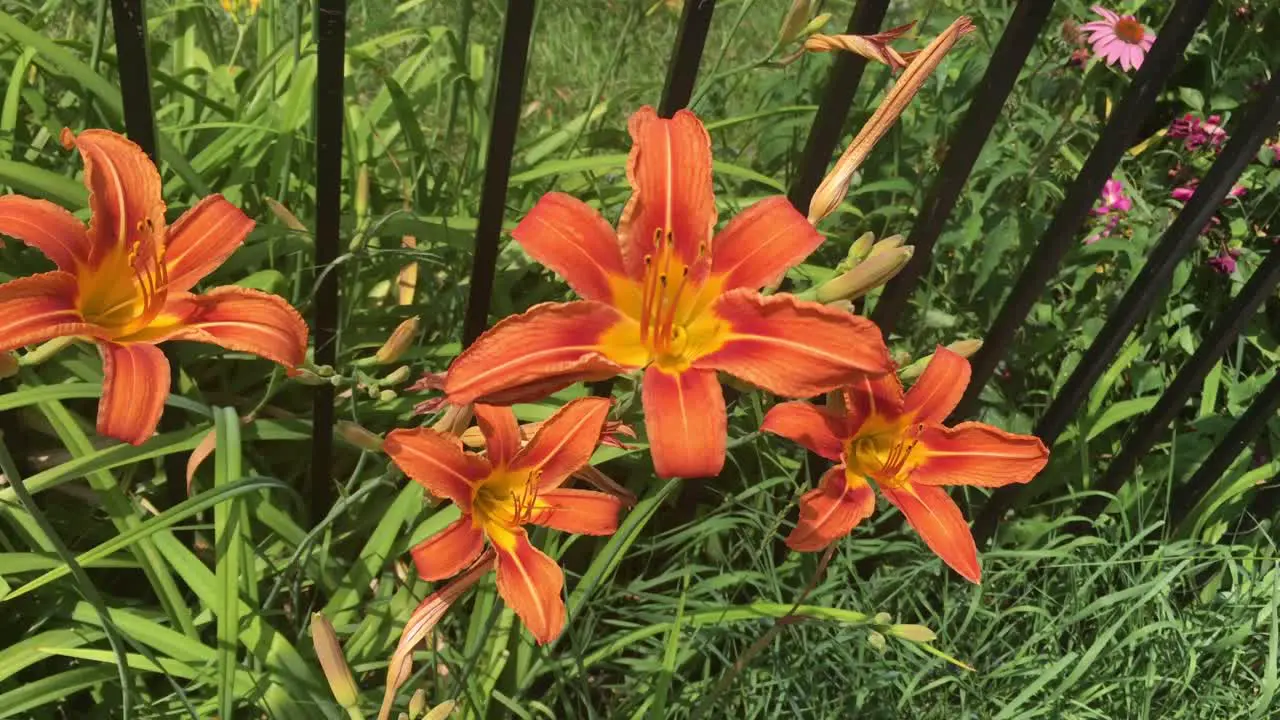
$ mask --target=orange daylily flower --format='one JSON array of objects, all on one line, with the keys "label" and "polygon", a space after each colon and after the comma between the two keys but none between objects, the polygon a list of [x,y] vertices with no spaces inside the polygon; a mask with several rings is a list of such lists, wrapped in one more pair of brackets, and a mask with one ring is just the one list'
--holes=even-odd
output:
[{"label": "orange daylily flower", "polygon": [[931,362],[907,394],[893,372],[877,379],[865,378],[843,390],[844,408],[818,407],[802,402],[785,403],[771,408],[761,429],[788,438],[838,464],[823,475],[820,486],[801,497],[799,522],[785,542],[796,551],[817,551],[851,532],[853,527],[872,513],[876,503],[868,479],[873,480],[883,496],[899,509],[932,550],[947,564],[973,583],[981,582],[975,542],[959,507],[940,485],[967,485],[994,487],[1030,481],[1047,463],[1048,451],[1038,437],[1012,434],[982,423],[965,422],[949,428],[941,424],[959,402],[969,381],[970,367],[965,357],[939,346]]},{"label": "orange daylily flower", "polygon": [[716,215],[709,134],[694,114],[681,110],[671,119],[661,119],[646,106],[630,117],[629,128],[633,143],[626,173],[634,191],[623,211],[616,234],[599,213],[564,193],[545,194],[512,234],[528,254],[562,276],[584,300],[537,305],[521,315],[503,319],[454,360],[444,386],[450,402],[507,404],[539,398],[578,381],[593,381],[643,369],[643,405],[655,469],[660,476],[704,477],[718,475],[725,458],[727,418],[717,370],[788,398],[813,396],[845,384],[862,373],[883,374],[892,367],[879,329],[867,319],[785,294],[763,296],[758,292],[811,253],[823,238],[783,196],[767,198],[745,209],[713,238]]},{"label": "orange daylily flower", "polygon": [[67,148],[77,147],[85,163],[84,182],[88,188],[91,218],[87,228],[67,210],[47,201],[12,195],[0,197],[0,231],[44,252],[58,269],[0,284],[0,353],[62,336],[95,340],[104,360],[104,382],[97,420],[98,433],[137,445],[153,435],[170,388],[169,364],[157,344],[169,340],[191,340],[255,354],[292,368],[304,360],[308,328],[296,310],[278,296],[238,287],[219,287],[199,296],[188,291],[229,257],[253,228],[254,222],[219,195],[208,196],[167,227],[159,173],[141,149],[122,136],[107,130],[87,130],[77,136],[64,129],[61,140]]},{"label": "orange daylily flower", "polygon": [[566,619],[562,598],[563,574],[556,562],[531,545],[523,526],[531,524],[579,534],[608,535],[616,531],[622,500],[606,493],[561,487],[572,473],[585,466],[599,443],[610,403],[609,399],[589,397],[571,401],[546,420],[523,448],[516,418],[510,408],[478,405],[473,408],[486,441],[486,456],[464,452],[459,438],[426,428],[392,430],[382,447],[396,465],[435,496],[453,501],[463,513],[460,519],[410,550],[420,577],[428,581],[450,577],[469,567],[481,553],[486,539],[496,552],[497,588],[502,597],[541,644],[558,637]]}]

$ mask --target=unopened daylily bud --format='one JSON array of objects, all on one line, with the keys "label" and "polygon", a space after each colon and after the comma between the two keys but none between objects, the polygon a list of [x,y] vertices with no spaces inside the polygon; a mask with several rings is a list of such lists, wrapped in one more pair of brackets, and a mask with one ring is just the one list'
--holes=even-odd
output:
[{"label": "unopened daylily bud", "polygon": [[11,352],[0,353],[0,379],[5,379],[16,375],[19,369],[19,363],[17,358]]},{"label": "unopened daylily bud", "polygon": [[456,701],[450,700],[434,707],[421,720],[444,720],[452,715],[457,705]]},{"label": "unopened daylily bud", "polygon": [[835,210],[846,196],[854,174],[873,148],[892,126],[908,104],[959,38],[974,29],[969,17],[961,16],[911,61],[870,118],[858,133],[814,194],[810,204],[808,218],[812,224],[816,224]]},{"label": "unopened daylily bud", "polygon": [[354,206],[357,222],[361,222],[367,217],[369,206],[370,182],[369,173],[367,165],[363,164],[358,168],[356,187],[354,199]]},{"label": "unopened daylily bud", "polygon": [[403,382],[408,379],[411,371],[409,366],[401,366],[394,371],[383,378],[379,383],[385,386],[390,385],[395,385]]},{"label": "unopened daylily bud", "polygon": [[284,206],[273,198],[267,197],[264,200],[271,212],[284,224],[291,229],[300,232],[308,232],[307,227],[290,211]]},{"label": "unopened daylily bud", "polygon": [[426,693],[424,689],[419,688],[412,696],[409,703],[408,708],[409,717],[415,720],[421,715],[426,708]]},{"label": "unopened daylily bud", "polygon": [[815,34],[808,38],[804,45],[805,49],[814,52],[847,51],[861,56],[869,60],[882,63],[896,71],[904,68],[918,55],[919,51],[900,53],[888,45],[898,39],[912,27],[914,22],[879,33],[870,35],[855,35],[851,34],[831,35]]},{"label": "unopened daylily bud", "polygon": [[336,701],[344,708],[356,707],[358,701],[358,689],[351,671],[345,659],[337,635],[328,619],[322,613],[313,613],[311,625],[314,647],[327,681]]},{"label": "unopened daylily bud", "polygon": [[868,638],[868,643],[878,652],[884,652],[886,645],[886,640],[883,634],[877,631],[870,631]]},{"label": "unopened daylily bud", "polygon": [[[913,380],[919,377],[934,357],[933,352],[902,368],[899,372],[900,379],[906,381]],[[946,346],[946,349],[968,359],[982,347],[982,340],[967,339],[954,342]]]},{"label": "unopened daylily bud", "polygon": [[898,247],[869,257],[848,271],[816,288],[816,301],[826,304],[842,300],[854,300],[883,285],[895,276],[911,258],[913,253],[913,247]]},{"label": "unopened daylily bud", "polygon": [[863,233],[851,246],[846,258],[850,263],[850,267],[864,260],[868,257],[875,245],[875,232],[868,231]]},{"label": "unopened daylily bud", "polygon": [[831,20],[832,13],[823,13],[814,17],[800,32],[800,36],[806,37],[821,30]]},{"label": "unopened daylily bud", "polygon": [[874,243],[867,256],[868,257],[873,257],[879,253],[898,248],[903,246],[905,239],[901,234],[895,234]]},{"label": "unopened daylily bud", "polygon": [[393,363],[400,359],[411,346],[418,332],[420,322],[419,317],[415,315],[401,322],[375,354],[375,361],[380,364],[388,364]]},{"label": "unopened daylily bud", "polygon": [[378,452],[382,450],[383,439],[357,423],[346,420],[339,420],[336,424],[336,432],[346,442],[360,449],[372,452]]},{"label": "unopened daylily bud", "polygon": [[892,621],[892,616],[886,612],[878,612],[873,619],[874,623],[878,625],[889,625]]},{"label": "unopened daylily bud", "polygon": [[293,376],[293,380],[306,385],[318,386],[330,383],[331,378],[322,376],[306,368],[298,368]]},{"label": "unopened daylily bud", "polygon": [[889,630],[891,634],[913,642],[922,643],[932,642],[937,636],[932,630],[922,625],[914,624],[902,624],[892,626]]},{"label": "unopened daylily bud", "polygon": [[812,7],[812,0],[792,0],[791,5],[784,16],[778,40],[778,47],[784,46],[799,37],[801,32],[808,20]]},{"label": "unopened daylily bud", "polygon": [[378,401],[383,403],[390,402],[397,398],[398,394],[394,390],[388,389],[379,391],[377,397]]}]

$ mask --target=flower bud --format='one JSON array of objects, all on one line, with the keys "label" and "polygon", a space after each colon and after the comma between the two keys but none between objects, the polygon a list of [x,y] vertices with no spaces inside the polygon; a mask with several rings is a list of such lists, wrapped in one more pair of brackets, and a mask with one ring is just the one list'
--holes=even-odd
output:
[{"label": "flower bud", "polygon": [[868,258],[887,251],[902,247],[906,239],[900,234],[895,234],[875,242],[867,255]]},{"label": "flower bud", "polygon": [[883,634],[877,631],[870,631],[868,638],[868,643],[878,652],[884,653],[886,646],[886,640]]},{"label": "flower bud", "polygon": [[426,694],[424,689],[419,688],[415,691],[410,700],[408,707],[408,713],[410,718],[416,720],[423,712],[426,708]]},{"label": "flower bud", "polygon": [[974,30],[969,17],[961,16],[918,55],[911,60],[894,85],[888,92],[880,105],[860,130],[831,171],[821,183],[811,199],[808,218],[815,225],[834,211],[845,198],[855,172],[869,154],[872,149],[893,125],[947,53],[962,36]]},{"label": "flower bud", "polygon": [[800,33],[800,36],[808,36],[819,31],[831,20],[832,13],[822,13],[812,19]]},{"label": "flower bud", "polygon": [[268,197],[263,199],[275,217],[292,230],[300,232],[309,232],[306,226],[290,211],[284,206],[273,198]]},{"label": "flower bud", "polygon": [[0,354],[0,379],[4,379],[15,376],[19,369],[19,362],[12,352],[4,352]]},{"label": "flower bud", "polygon": [[390,402],[396,399],[399,395],[393,390],[389,389],[385,389],[378,392],[377,396],[377,400],[382,403]]},{"label": "flower bud", "polygon": [[[932,353],[902,368],[898,373],[901,380],[913,380],[921,375],[933,358],[934,354]],[[969,358],[982,347],[982,340],[968,339],[954,342],[945,348],[965,358]]]},{"label": "flower bud", "polygon": [[912,642],[923,643],[931,642],[937,638],[936,634],[930,629],[925,626],[916,624],[902,624],[893,626],[889,629],[889,633]]},{"label": "flower bud", "polygon": [[892,616],[886,612],[880,612],[875,615],[873,620],[876,625],[889,625],[892,621]]},{"label": "flower bud", "polygon": [[338,435],[349,444],[362,450],[379,453],[382,449],[383,439],[357,423],[346,420],[338,420],[335,427]]},{"label": "flower bud", "polygon": [[358,704],[358,689],[350,669],[343,655],[341,645],[331,624],[323,614],[313,612],[311,626],[314,647],[327,681],[336,701],[344,708],[352,708]]},{"label": "flower bud", "polygon": [[331,378],[320,375],[307,368],[298,368],[293,375],[293,379],[298,382],[307,385],[318,386],[330,383]]},{"label": "flower bud", "polygon": [[401,366],[378,382],[383,385],[394,385],[399,384],[407,380],[411,372],[409,366]]},{"label": "flower bud", "polygon": [[370,181],[368,167],[366,164],[361,164],[358,169],[356,187],[354,199],[354,207],[358,224],[368,217],[369,205]]},{"label": "flower bud", "polygon": [[846,258],[849,263],[849,268],[863,261],[869,256],[875,245],[875,232],[867,231],[862,234],[851,246]]},{"label": "flower bud", "polygon": [[799,37],[802,30],[805,26],[812,8],[811,0],[793,0],[790,7],[784,16],[777,43],[779,47],[784,46]]},{"label": "flower bud", "polygon": [[401,322],[375,354],[375,361],[380,364],[388,364],[393,363],[400,359],[411,346],[418,332],[420,320],[416,315]]},{"label": "flower bud", "polygon": [[444,720],[452,715],[456,707],[456,701],[450,700],[434,707],[421,720]]},{"label": "flower bud", "polygon": [[907,263],[912,257],[913,247],[896,247],[873,255],[846,272],[816,288],[816,301],[825,304],[843,300],[854,300],[883,285],[895,276]]}]

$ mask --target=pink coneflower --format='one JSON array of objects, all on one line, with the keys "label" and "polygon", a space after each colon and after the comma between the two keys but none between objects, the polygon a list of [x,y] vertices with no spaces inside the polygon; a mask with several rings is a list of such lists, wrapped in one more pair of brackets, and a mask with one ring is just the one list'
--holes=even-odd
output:
[{"label": "pink coneflower", "polygon": [[1174,121],[1169,128],[1168,136],[1172,138],[1183,138],[1185,150],[1193,152],[1206,145],[1216,150],[1225,142],[1228,136],[1221,124],[1221,115],[1212,115],[1204,120],[1188,112],[1181,118]]},{"label": "pink coneflower", "polygon": [[1094,5],[1091,9],[1104,19],[1083,24],[1082,29],[1088,32],[1093,52],[1111,65],[1119,63],[1125,71],[1136,70],[1141,66],[1146,53],[1151,47],[1155,39],[1155,34],[1148,30],[1132,15],[1120,15],[1100,6]]}]

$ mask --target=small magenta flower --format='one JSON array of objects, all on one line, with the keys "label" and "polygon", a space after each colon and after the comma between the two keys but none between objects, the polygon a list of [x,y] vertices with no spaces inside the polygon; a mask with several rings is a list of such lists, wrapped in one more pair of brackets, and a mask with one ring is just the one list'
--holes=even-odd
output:
[{"label": "small magenta flower", "polygon": [[1222,249],[1217,255],[1208,259],[1207,263],[1214,271],[1224,275],[1231,275],[1237,270],[1237,259],[1243,252],[1238,248]]},{"label": "small magenta flower", "polygon": [[1136,70],[1141,66],[1147,52],[1155,41],[1155,34],[1146,28],[1133,15],[1121,15],[1095,4],[1091,9],[1104,19],[1090,22],[1080,27],[1088,33],[1093,52],[1110,65],[1120,64],[1125,71]]},{"label": "small magenta flower", "polygon": [[1121,217],[1132,209],[1132,200],[1125,195],[1123,183],[1113,177],[1107,180],[1102,190],[1098,205],[1091,211],[1096,215],[1102,218],[1106,218],[1104,226],[1084,241],[1085,245],[1091,245],[1108,236],[1113,232]]},{"label": "small magenta flower", "polygon": [[1182,138],[1184,142],[1184,148],[1189,152],[1194,152],[1207,145],[1215,150],[1219,149],[1229,136],[1221,124],[1221,115],[1212,115],[1204,120],[1188,112],[1181,118],[1174,121],[1169,128],[1168,136],[1172,138]]}]

